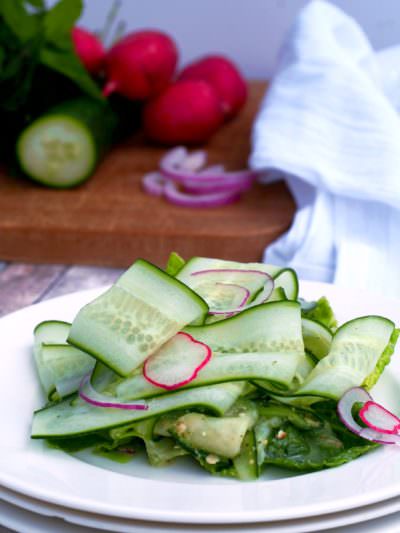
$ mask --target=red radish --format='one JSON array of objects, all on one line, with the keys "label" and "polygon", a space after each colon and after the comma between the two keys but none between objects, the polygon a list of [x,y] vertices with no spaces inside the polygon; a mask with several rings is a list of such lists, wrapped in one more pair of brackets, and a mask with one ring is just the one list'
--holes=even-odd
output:
[{"label": "red radish", "polygon": [[183,332],[179,332],[162,346],[159,350],[146,359],[143,368],[143,375],[147,381],[156,386],[169,390],[173,390],[189,383],[196,378],[198,373],[210,360],[212,353],[210,348],[205,344],[196,340],[190,335]]},{"label": "red radish", "polygon": [[247,94],[247,86],[244,79],[234,64],[228,59],[222,56],[214,55],[209,55],[187,66],[180,74],[179,80],[203,80],[212,85],[219,97],[223,112],[226,119],[231,118],[236,115],[246,102]]},{"label": "red radish", "polygon": [[76,53],[88,72],[92,74],[96,74],[100,72],[104,63],[105,53],[104,48],[101,42],[94,34],[83,28],[79,27],[74,27],[72,30],[72,39]]},{"label": "red radish", "polygon": [[201,143],[207,140],[219,127],[222,123],[223,119],[218,98],[213,88],[205,81],[189,80],[184,82],[177,83],[169,86],[166,90],[153,100],[147,103],[144,109],[143,120],[145,132],[150,139],[169,145],[182,143],[187,144]]},{"label": "red radish", "polygon": [[383,433],[396,435],[400,435],[400,419],[392,413],[379,404],[370,400],[368,400],[359,411],[360,419],[369,427],[374,430]]},{"label": "red radish", "polygon": [[[364,422],[369,427],[362,427],[355,419],[352,412],[354,405],[360,403],[364,406],[369,403],[376,405],[367,391],[360,387],[355,387],[348,390],[340,399],[337,406],[337,411],[340,419],[349,430],[361,437],[374,442],[384,444],[391,444],[400,445],[400,434],[394,432],[396,427],[391,419],[388,424],[387,410],[384,414],[385,421],[380,420],[379,427],[375,424],[369,424],[368,417],[368,408],[364,410]],[[393,417],[397,419],[391,412],[389,418]],[[382,415],[381,407],[379,405],[379,411]],[[376,420],[376,411],[373,416]],[[361,419],[361,409],[359,413]]]},{"label": "red radish", "polygon": [[107,82],[102,93],[107,96],[114,92],[118,93],[132,100],[143,100],[154,96],[162,91],[169,83],[174,73],[178,58],[177,48],[173,40],[167,35],[159,31],[151,30],[147,30],[130,33],[112,47],[106,55],[106,74]]}]

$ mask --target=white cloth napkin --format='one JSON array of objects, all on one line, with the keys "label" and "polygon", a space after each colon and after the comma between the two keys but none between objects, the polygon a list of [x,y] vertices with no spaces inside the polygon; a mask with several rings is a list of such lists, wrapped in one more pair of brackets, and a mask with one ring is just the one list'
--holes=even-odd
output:
[{"label": "white cloth napkin", "polygon": [[[387,89],[378,60],[362,30],[354,20],[324,0],[313,0],[299,14],[281,52],[280,61],[275,76],[263,102],[253,130],[253,148],[249,163],[251,168],[266,171],[263,179],[268,182],[284,175],[299,208],[289,231],[265,249],[264,262],[293,266],[302,278],[333,282],[339,285],[378,292],[391,297],[400,297],[400,118],[389,96],[396,93],[392,87]],[[400,55],[396,54],[398,67],[400,73]]]}]

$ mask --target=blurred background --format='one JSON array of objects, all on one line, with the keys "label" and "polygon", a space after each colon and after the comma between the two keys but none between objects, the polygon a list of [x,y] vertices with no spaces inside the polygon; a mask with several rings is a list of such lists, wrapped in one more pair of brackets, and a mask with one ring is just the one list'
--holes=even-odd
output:
[{"label": "blurred background", "polygon": [[[121,0],[119,18],[125,19],[129,30],[149,27],[161,29],[172,35],[180,46],[180,65],[184,64],[199,56],[213,52],[218,52],[233,58],[247,77],[261,79],[266,79],[271,75],[279,48],[289,28],[300,8],[307,4],[308,0],[141,0]],[[379,49],[397,43],[400,33],[399,0],[332,0],[331,3],[343,9],[351,16],[355,18],[366,32],[374,48]],[[105,14],[112,4],[112,0],[88,0],[80,24],[94,30],[103,26]]]}]

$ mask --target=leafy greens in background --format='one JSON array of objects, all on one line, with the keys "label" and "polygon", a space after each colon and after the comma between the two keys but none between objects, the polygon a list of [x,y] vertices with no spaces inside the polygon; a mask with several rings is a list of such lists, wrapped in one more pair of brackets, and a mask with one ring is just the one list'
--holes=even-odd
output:
[{"label": "leafy greens in background", "polygon": [[32,90],[40,77],[45,76],[53,71],[65,77],[67,82],[71,82],[83,92],[94,98],[102,98],[100,90],[87,73],[74,51],[71,35],[71,29],[81,13],[83,7],[82,0],[61,0],[48,10],[43,0],[3,0],[0,4],[0,111],[8,112],[19,111],[27,104]]}]

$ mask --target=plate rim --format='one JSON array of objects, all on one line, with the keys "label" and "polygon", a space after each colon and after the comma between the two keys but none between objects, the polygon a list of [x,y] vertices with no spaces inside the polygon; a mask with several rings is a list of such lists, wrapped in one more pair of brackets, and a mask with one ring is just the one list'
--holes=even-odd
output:
[{"label": "plate rim", "polygon": [[[160,522],[167,522],[201,524],[228,524],[265,522],[309,517],[357,508],[386,500],[400,495],[400,483],[357,495],[334,500],[292,507],[290,517],[281,509],[256,510],[245,511],[240,509],[240,515],[236,513],[207,513],[197,511],[167,510],[163,509],[156,519],[154,509],[146,510],[123,506],[90,500],[77,499],[58,494],[55,495],[42,487],[32,487],[20,480],[12,479],[0,469],[0,484],[19,493],[58,505],[73,509],[121,517],[142,520],[156,520]],[[30,314],[33,309],[42,311],[59,303],[66,304],[77,299],[89,299],[104,291],[107,287],[79,291],[41,302],[17,311],[0,319],[0,327],[10,321],[21,320],[25,314]],[[310,286],[315,289],[341,292],[339,288],[329,284],[318,282],[307,282],[301,281],[301,287],[307,290]],[[246,487],[258,485],[258,486],[276,484],[282,483],[282,479],[277,480],[259,481],[244,484],[236,480],[237,487],[246,492]],[[286,479],[294,480],[312,476],[326,476],[347,466],[343,465],[337,469],[331,469]],[[391,454],[396,450],[386,447],[386,449],[380,449],[379,453]],[[109,475],[132,479],[127,476],[107,471]],[[395,303],[397,301],[384,298],[385,302]],[[181,482],[178,486],[190,485]],[[144,478],[135,478],[142,482]],[[101,470],[91,465],[86,466]],[[160,483],[152,480],[149,482]]]}]

